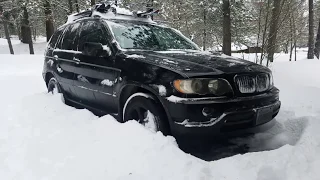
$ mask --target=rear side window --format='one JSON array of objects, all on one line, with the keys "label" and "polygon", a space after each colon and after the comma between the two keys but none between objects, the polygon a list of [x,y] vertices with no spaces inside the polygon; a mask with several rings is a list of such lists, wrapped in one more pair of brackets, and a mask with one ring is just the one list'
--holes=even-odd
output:
[{"label": "rear side window", "polygon": [[79,38],[78,51],[82,51],[83,49],[84,44],[87,42],[100,43],[103,45],[107,45],[108,42],[107,39],[106,31],[104,26],[100,21],[94,20],[90,20],[92,21],[85,21],[82,26]]},{"label": "rear side window", "polygon": [[57,48],[65,50],[77,50],[77,47],[76,47],[78,39],[78,34],[80,26],[80,23],[75,23],[73,24],[72,24],[68,27],[65,29],[64,34],[60,41],[58,46],[57,47]]},{"label": "rear side window", "polygon": [[60,35],[62,34],[63,30],[64,29],[58,29],[53,35],[50,40],[48,46],[48,48],[53,48],[51,49],[55,48],[55,46],[58,40]]}]

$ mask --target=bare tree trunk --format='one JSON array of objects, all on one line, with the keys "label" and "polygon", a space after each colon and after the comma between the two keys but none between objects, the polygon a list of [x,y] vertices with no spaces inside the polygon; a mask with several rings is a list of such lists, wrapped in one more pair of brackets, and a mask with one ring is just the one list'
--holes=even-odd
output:
[{"label": "bare tree trunk", "polygon": [[[288,54],[289,52],[289,47],[288,47],[290,43],[288,42],[291,40],[287,40],[285,44],[284,50],[285,54]],[[291,47],[291,46],[290,45],[290,47]]]},{"label": "bare tree trunk", "polygon": [[36,28],[33,28],[33,37],[34,41],[36,41],[37,33]]},{"label": "bare tree trunk", "polygon": [[270,31],[269,29],[268,44],[267,50],[268,54],[268,59],[267,66],[269,62],[273,62],[274,60],[274,54],[277,47],[276,45],[277,43],[277,36],[278,26],[280,11],[280,0],[274,0],[273,3],[272,15],[271,22]]},{"label": "bare tree trunk", "polygon": [[314,59],[314,10],[313,12],[314,7],[313,7],[314,5],[313,0],[309,0],[309,33],[308,50],[308,57],[306,58],[310,59]]},{"label": "bare tree trunk", "polygon": [[293,36],[294,40],[294,47],[295,51],[294,49],[295,53],[295,61],[297,61],[297,35],[296,24],[296,20],[294,15],[292,12],[293,16],[292,14],[293,21],[293,25],[294,35],[293,33],[294,37]]},{"label": "bare tree trunk", "polygon": [[271,0],[268,0],[267,3],[267,13],[265,19],[265,24],[263,33],[262,42],[262,51],[260,59],[260,64],[262,65],[263,62],[265,49],[266,39],[268,24],[269,15],[270,3]]},{"label": "bare tree trunk", "polygon": [[80,0],[75,0],[75,4],[76,10],[78,13],[80,12],[79,1]]},{"label": "bare tree trunk", "polygon": [[94,6],[96,4],[95,0],[91,0],[91,6]]},{"label": "bare tree trunk", "polygon": [[14,52],[11,41],[8,28],[7,24],[7,20],[5,19],[3,19],[4,28],[5,34],[5,36],[7,40],[10,52],[10,54],[14,54]]},{"label": "bare tree trunk", "polygon": [[223,12],[223,49],[223,53],[231,56],[231,28],[230,5],[230,1],[228,0],[223,0],[223,8],[222,6]]},{"label": "bare tree trunk", "polygon": [[297,41],[296,37],[294,42],[295,52],[295,61],[297,61]]},{"label": "bare tree trunk", "polygon": [[204,22],[203,26],[204,24],[203,31],[203,50],[205,51],[207,47],[206,48],[207,41],[206,43],[207,37],[206,27],[207,25],[207,15],[206,8],[204,5],[203,10],[203,24]]},{"label": "bare tree trunk", "polygon": [[273,6],[272,13],[271,24],[269,32],[268,43],[268,56],[267,67],[269,64],[269,62],[273,62],[274,58],[274,54],[276,50],[277,46],[276,47],[277,41],[278,26],[280,11],[280,0],[273,0]]},{"label": "bare tree trunk", "polygon": [[23,13],[23,19],[21,29],[22,40],[20,40],[24,43],[28,43],[29,45],[30,54],[34,54],[34,50],[33,46],[31,30],[29,23],[29,16],[26,6],[24,6],[22,7]]},{"label": "bare tree trunk", "polygon": [[290,56],[289,61],[292,61],[292,56],[294,47],[293,46],[293,30],[294,32],[293,25],[293,21],[292,23],[293,19],[292,18],[294,17],[290,17]]},{"label": "bare tree trunk", "polygon": [[14,53],[10,37],[8,28],[7,23],[7,19],[3,17],[3,8],[4,7],[0,6],[0,17],[4,26],[5,37],[6,37],[8,43],[9,49],[11,54],[15,54]]},{"label": "bare tree trunk", "polygon": [[44,5],[45,12],[46,22],[46,32],[47,42],[49,41],[54,32],[53,17],[51,7],[49,0],[45,0]]},{"label": "bare tree trunk", "polygon": [[319,60],[320,46],[320,19],[319,21],[319,25],[317,35],[315,46],[315,51],[314,49],[315,55]]},{"label": "bare tree trunk", "polygon": [[69,14],[72,14],[73,12],[73,1],[72,0],[68,0],[69,10]]},{"label": "bare tree trunk", "polygon": [[20,24],[16,22],[15,25],[16,30],[18,37],[19,40],[21,40],[21,33],[20,29],[21,29],[19,25]]},{"label": "bare tree trunk", "polygon": [[[261,5],[259,11],[258,26],[258,33],[257,38],[256,47],[259,47],[260,36],[261,30],[261,19],[262,13],[262,9]],[[257,50],[255,54],[256,54],[255,64],[256,63],[258,63],[258,51]]]},{"label": "bare tree trunk", "polygon": [[188,37],[193,41],[193,39],[190,32],[190,28],[188,24],[188,20],[186,18],[185,23],[185,24],[187,32]]}]

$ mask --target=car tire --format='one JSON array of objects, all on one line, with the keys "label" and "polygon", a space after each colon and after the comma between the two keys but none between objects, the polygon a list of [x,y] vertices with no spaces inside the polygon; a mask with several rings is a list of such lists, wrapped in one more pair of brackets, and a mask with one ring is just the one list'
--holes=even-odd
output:
[{"label": "car tire", "polygon": [[161,104],[159,102],[155,101],[153,97],[150,95],[142,93],[136,93],[129,97],[126,102],[123,109],[123,118],[124,122],[130,121],[131,120],[135,120],[151,131],[156,132],[161,131],[164,135],[168,135],[170,134],[170,130],[167,116],[163,109]]},{"label": "car tire", "polygon": [[70,105],[70,103],[65,97],[64,93],[63,93],[59,84],[57,80],[55,80],[57,79],[53,77],[51,78],[50,79],[47,85],[47,87],[48,93],[55,94],[61,94],[61,99],[64,104],[69,105]]},{"label": "car tire", "polygon": [[57,80],[55,79],[57,78],[52,77],[48,82],[47,87],[48,93],[56,94],[61,93],[61,89]]}]

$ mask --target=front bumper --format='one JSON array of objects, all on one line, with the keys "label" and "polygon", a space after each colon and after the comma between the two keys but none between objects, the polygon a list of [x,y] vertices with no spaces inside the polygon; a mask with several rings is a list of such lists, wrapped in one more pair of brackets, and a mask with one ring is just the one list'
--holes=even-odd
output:
[{"label": "front bumper", "polygon": [[279,90],[275,88],[267,93],[260,95],[248,97],[242,97],[230,99],[224,98],[213,98],[189,99],[175,98],[175,102],[172,98],[167,98],[166,105],[170,118],[170,124],[173,135],[215,135],[222,134],[229,135],[245,133],[254,133],[266,130],[272,127],[275,123],[274,118],[278,113],[280,109],[281,103],[279,100]]}]

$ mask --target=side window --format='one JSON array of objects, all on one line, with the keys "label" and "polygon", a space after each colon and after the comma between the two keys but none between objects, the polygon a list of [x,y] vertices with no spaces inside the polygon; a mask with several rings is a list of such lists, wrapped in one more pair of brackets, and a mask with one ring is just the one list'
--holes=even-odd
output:
[{"label": "side window", "polygon": [[78,47],[78,51],[83,51],[84,44],[87,42],[100,43],[103,45],[108,45],[107,36],[106,30],[103,24],[99,21],[93,20],[95,21],[88,21],[84,22],[81,29],[82,29],[80,33]]},{"label": "side window", "polygon": [[58,40],[60,35],[61,35],[63,30],[62,29],[58,29],[52,36],[49,42],[48,47],[51,48],[55,48],[55,46]]},{"label": "side window", "polygon": [[78,38],[78,34],[80,27],[80,23],[76,23],[71,25],[65,29],[64,34],[60,41],[58,48],[60,49],[67,50],[77,50],[76,43],[77,45]]}]

